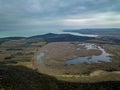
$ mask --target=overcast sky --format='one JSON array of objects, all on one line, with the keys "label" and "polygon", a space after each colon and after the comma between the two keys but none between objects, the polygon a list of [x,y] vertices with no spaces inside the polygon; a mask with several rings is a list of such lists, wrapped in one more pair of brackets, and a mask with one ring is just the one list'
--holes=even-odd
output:
[{"label": "overcast sky", "polygon": [[119,28],[120,26],[120,0],[0,0],[0,30],[24,30],[26,29],[31,30],[35,29],[44,30],[60,29],[75,28],[100,28],[98,27],[102,28],[106,27],[113,28]]}]

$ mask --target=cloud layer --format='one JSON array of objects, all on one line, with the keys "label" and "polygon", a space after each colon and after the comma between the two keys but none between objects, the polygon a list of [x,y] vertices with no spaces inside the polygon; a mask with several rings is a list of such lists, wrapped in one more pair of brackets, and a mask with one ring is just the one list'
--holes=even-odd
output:
[{"label": "cloud layer", "polygon": [[84,28],[93,27],[91,28],[98,27],[120,27],[120,0],[0,0],[0,30],[6,30],[31,29],[40,29],[38,30],[48,29],[53,30],[51,29],[56,29],[75,28]]}]

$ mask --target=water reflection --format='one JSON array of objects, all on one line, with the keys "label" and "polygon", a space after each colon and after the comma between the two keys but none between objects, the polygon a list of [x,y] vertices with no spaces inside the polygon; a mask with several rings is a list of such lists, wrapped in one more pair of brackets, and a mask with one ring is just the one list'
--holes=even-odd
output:
[{"label": "water reflection", "polygon": [[37,56],[37,61],[38,59],[39,63],[43,63],[42,57],[46,55],[44,54],[46,53],[42,52]]},{"label": "water reflection", "polygon": [[103,51],[102,52],[102,54],[98,56],[93,55],[93,56],[79,57],[73,59],[66,62],[64,63],[68,65],[80,63],[94,63],[107,62],[111,62],[112,59],[110,58],[111,54],[108,53],[102,48],[101,47],[94,44],[78,44],[80,45],[84,45],[84,47],[86,50],[95,49]]}]

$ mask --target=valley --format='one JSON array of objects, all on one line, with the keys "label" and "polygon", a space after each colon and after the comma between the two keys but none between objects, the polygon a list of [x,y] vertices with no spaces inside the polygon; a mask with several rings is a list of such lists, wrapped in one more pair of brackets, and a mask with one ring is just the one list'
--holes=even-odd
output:
[{"label": "valley", "polygon": [[[96,44],[92,44],[88,43],[81,44],[80,42],[53,42],[55,43],[50,43],[46,45],[39,49],[38,53],[35,55],[41,55],[41,57],[36,58],[38,56],[35,56],[35,60],[36,64],[35,65],[38,71],[49,75],[56,76],[57,78],[64,77],[72,78],[73,77],[84,78],[88,77],[93,73],[98,71],[98,73],[100,69],[102,72],[97,75],[102,75],[104,76],[105,73],[111,74],[110,75],[115,71],[119,72],[119,59],[120,56],[116,56],[116,53],[112,52],[115,51],[111,49],[112,45],[102,44],[97,44],[100,46],[96,46]],[[99,50],[99,47],[101,47],[105,49],[105,51],[103,51]],[[108,50],[110,49],[111,51]],[[75,59],[78,58],[77,60]],[[105,55],[106,53],[106,57]],[[116,59],[117,57],[118,59]],[[39,60],[40,58],[40,62]],[[112,73],[110,73],[111,71]],[[107,53],[108,52],[110,53]],[[74,82],[74,79],[73,80]]]},{"label": "valley", "polygon": [[[29,38],[23,37],[5,38],[1,39],[0,50],[0,69],[3,75],[3,76],[0,76],[1,80],[1,86],[2,84],[5,88],[4,84],[7,80],[3,78],[4,74],[7,75],[6,78],[9,78],[9,73],[12,74],[12,72],[16,73],[17,75],[17,72],[22,75],[21,70],[26,73],[31,72],[30,76],[31,74],[32,76],[32,72],[42,74],[44,79],[45,79],[44,77],[45,75],[46,79],[49,79],[53,82],[59,86],[60,85],[68,84],[69,82],[73,82],[69,85],[73,86],[76,85],[84,85],[79,82],[86,83],[90,83],[88,84],[99,82],[110,82],[115,81],[116,83],[120,81],[120,60],[119,62],[120,56],[120,48],[119,44],[113,43],[114,44],[95,42],[97,38],[89,37],[83,37],[66,34],[61,35],[57,34],[53,34],[49,33],[51,34],[39,35],[40,36],[27,37]],[[37,78],[40,77],[35,74],[35,78],[41,81],[43,79]],[[16,81],[17,77],[17,76],[13,77]],[[28,77],[24,77],[27,78],[26,84],[29,85],[27,82]],[[51,78],[54,77],[55,81]],[[7,70],[7,74],[5,74],[6,70]],[[14,87],[11,85],[10,83],[10,87]],[[17,68],[19,70],[17,71],[16,70]],[[12,70],[13,67],[13,72]],[[15,88],[15,83],[14,86]],[[53,84],[52,87],[54,86]]]}]

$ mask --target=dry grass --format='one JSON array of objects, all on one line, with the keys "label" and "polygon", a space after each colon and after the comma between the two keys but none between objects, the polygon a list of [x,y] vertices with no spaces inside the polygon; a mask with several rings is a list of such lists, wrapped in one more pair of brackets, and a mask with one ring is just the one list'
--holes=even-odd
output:
[{"label": "dry grass", "polygon": [[[102,51],[94,49],[90,50],[86,50],[83,45],[78,45],[77,43],[65,42],[55,42],[53,43],[49,43],[38,50],[37,54],[35,54],[35,65],[37,65],[36,68],[38,68],[39,72],[46,73],[46,74],[61,75],[65,75],[72,74],[76,75],[81,74],[84,72],[85,73],[87,73],[92,70],[90,68],[92,64],[90,65],[83,64],[79,64],[67,66],[65,66],[65,62],[68,60],[70,60],[76,57],[90,56],[95,55],[100,55]],[[39,63],[36,59],[36,55],[37,55],[42,52],[45,52],[45,56],[42,58],[44,63],[40,64]],[[79,47],[80,49],[80,50],[78,49]]]}]

